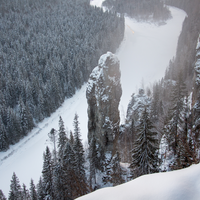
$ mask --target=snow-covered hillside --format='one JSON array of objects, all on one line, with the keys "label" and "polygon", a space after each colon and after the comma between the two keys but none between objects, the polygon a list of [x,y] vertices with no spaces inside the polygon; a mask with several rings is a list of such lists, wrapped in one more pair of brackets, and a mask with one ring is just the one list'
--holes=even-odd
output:
[{"label": "snow-covered hillside", "polygon": [[[170,8],[173,18],[169,20],[166,25],[159,27],[155,25],[146,23],[139,23],[126,17],[126,24],[125,37],[123,42],[118,50],[117,55],[121,63],[122,87],[123,91],[121,103],[121,116],[126,112],[126,108],[130,99],[131,95],[140,84],[142,79],[148,84],[149,82],[162,77],[170,59],[175,55],[178,38],[181,30],[182,23],[186,15],[186,13],[179,9],[175,8]],[[73,98],[66,100],[62,106],[53,114],[42,122],[26,137],[17,144],[13,146],[6,152],[0,152],[0,189],[7,195],[10,188],[10,182],[13,172],[18,176],[21,184],[24,183],[29,187],[31,177],[37,183],[41,174],[43,161],[43,152],[45,149],[46,145],[50,145],[48,134],[52,128],[58,129],[58,124],[59,116],[61,116],[68,130],[73,130],[73,119],[76,112],[79,115],[80,127],[82,135],[83,141],[87,141],[87,114],[86,89],[86,85],[84,85],[81,90],[77,91]],[[101,2],[97,0],[93,0],[93,5]]]},{"label": "snow-covered hillside", "polygon": [[198,200],[200,196],[200,164],[196,165],[192,165],[190,168],[175,171],[171,172],[162,173],[147,175],[142,176],[134,180],[118,186],[110,188],[103,188],[84,196],[77,199],[78,200],[134,200],[192,200]]}]

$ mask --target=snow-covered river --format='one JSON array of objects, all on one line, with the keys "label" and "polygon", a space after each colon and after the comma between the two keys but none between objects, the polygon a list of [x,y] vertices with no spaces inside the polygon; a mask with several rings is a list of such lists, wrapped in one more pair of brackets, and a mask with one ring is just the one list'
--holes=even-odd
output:
[{"label": "snow-covered river", "polygon": [[[121,80],[123,92],[120,106],[122,122],[129,101],[132,93],[137,91],[137,88],[141,87],[142,81],[146,85],[163,77],[166,67],[168,66],[169,60],[175,56],[178,38],[180,34],[183,21],[186,16],[185,12],[176,8],[170,7],[173,18],[167,21],[167,24],[159,27],[153,24],[143,23],[139,23],[126,17],[126,24],[125,37],[116,54],[120,60],[121,72],[122,75]],[[79,115],[80,127],[84,144],[87,140],[87,105],[85,93],[86,89],[86,85],[84,85],[81,90],[77,91],[75,95],[70,99],[66,100],[60,108],[48,118],[42,122],[25,138],[21,140],[18,144],[14,145],[6,152],[0,153],[0,188],[7,197],[10,187],[10,182],[13,172],[15,172],[19,179],[21,184],[24,182],[29,189],[31,177],[37,183],[41,174],[43,162],[43,155],[46,145],[51,145],[48,139],[48,134],[52,128],[58,128],[58,124],[59,116],[62,116],[64,123],[68,130],[73,130],[73,119],[76,112]],[[102,0],[93,0],[91,4],[99,6],[101,5]]]}]

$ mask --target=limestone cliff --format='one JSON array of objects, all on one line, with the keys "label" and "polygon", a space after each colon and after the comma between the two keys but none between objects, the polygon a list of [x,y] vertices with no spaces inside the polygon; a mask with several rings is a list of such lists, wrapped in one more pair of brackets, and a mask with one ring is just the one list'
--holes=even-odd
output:
[{"label": "limestone cliff", "polygon": [[117,57],[113,54],[111,52],[107,52],[107,53],[101,56],[99,60],[98,65],[92,72],[88,81],[86,94],[88,105],[88,138],[89,144],[93,136],[95,137],[98,143],[104,147],[105,147],[106,151],[113,151],[113,144],[115,139],[118,135],[119,129],[119,124],[120,120],[118,108],[122,92],[120,80],[121,75],[119,61]]}]

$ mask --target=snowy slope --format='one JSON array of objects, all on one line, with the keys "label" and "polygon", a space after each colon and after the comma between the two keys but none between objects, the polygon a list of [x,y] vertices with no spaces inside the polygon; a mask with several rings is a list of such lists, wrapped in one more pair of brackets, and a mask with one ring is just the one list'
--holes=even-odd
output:
[{"label": "snowy slope", "polygon": [[192,200],[200,200],[200,164],[194,165],[186,169],[179,170],[175,171],[149,175],[142,176],[134,180],[121,185],[115,187],[109,188],[100,189],[94,192],[79,198],[76,200],[134,200]]},{"label": "snowy slope", "polygon": [[122,124],[123,122],[123,113],[126,113],[128,104],[131,98],[132,93],[138,93],[138,89],[144,85],[144,87],[154,83],[154,81],[162,78],[169,63],[169,60],[175,57],[178,39],[182,28],[182,23],[185,17],[186,17],[186,13],[178,8],[170,7],[173,18],[168,20],[166,25],[161,26],[157,26],[153,24],[143,23],[139,23],[132,19],[126,17],[125,37],[124,41],[121,45],[117,54],[120,61],[120,65],[122,73],[121,74],[122,90],[123,92],[120,105]]},{"label": "snowy slope", "polygon": [[84,133],[84,141],[86,141],[87,133],[87,103],[85,95],[86,91],[86,85],[84,85],[81,90],[77,91],[75,95],[71,98],[66,100],[60,108],[48,118],[47,118],[34,129],[28,136],[23,139],[17,144],[13,145],[7,152],[0,152],[0,188],[7,197],[10,187],[10,182],[13,172],[15,172],[19,179],[22,186],[24,182],[29,189],[31,176],[36,184],[38,182],[41,175],[43,162],[43,153],[47,145],[51,148],[51,144],[48,137],[48,134],[52,128],[58,129],[58,124],[59,116],[61,116],[68,130],[73,130],[73,119],[76,112],[79,116],[80,128],[82,133]]},{"label": "snowy slope", "polygon": [[[175,55],[176,48],[179,34],[180,34],[182,23],[186,15],[183,11],[175,8],[171,8],[173,19],[170,19],[165,26],[158,27],[152,24],[144,23],[139,23],[126,17],[126,23],[125,38],[118,50],[117,55],[121,63],[122,87],[123,91],[121,105],[121,115],[123,115],[123,111],[126,112],[126,108],[130,99],[131,94],[135,91],[135,88],[140,86],[142,78],[144,79],[145,83],[162,77],[170,59]],[[19,179],[21,184],[25,183],[29,189],[31,177],[37,183],[41,174],[43,161],[43,155],[46,145],[50,145],[47,134],[50,132],[51,128],[58,128],[58,124],[59,116],[62,116],[65,125],[69,130],[73,130],[72,122],[76,112],[80,117],[79,119],[82,136],[84,143],[87,139],[87,105],[85,93],[86,93],[86,86],[84,85],[81,90],[77,91],[73,98],[66,100],[62,106],[53,114],[42,122],[26,137],[17,144],[13,146],[6,152],[0,152],[0,190],[1,188],[6,196],[9,191],[10,181],[14,170]],[[93,5],[97,2],[99,6],[102,0],[93,0]],[[133,34],[132,29],[135,33]]]}]

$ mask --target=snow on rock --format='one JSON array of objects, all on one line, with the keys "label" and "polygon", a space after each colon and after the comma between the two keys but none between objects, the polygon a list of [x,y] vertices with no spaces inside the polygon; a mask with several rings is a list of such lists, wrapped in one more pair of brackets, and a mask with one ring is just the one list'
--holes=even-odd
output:
[{"label": "snow on rock", "polygon": [[114,187],[100,189],[87,195],[77,198],[77,200],[134,200],[192,200],[198,200],[200,196],[200,164],[196,165],[192,165],[191,167],[184,169],[171,172],[167,172],[148,175],[142,176],[124,184]]},{"label": "snow on rock", "polygon": [[200,36],[199,34],[199,38],[198,38],[196,50],[197,50],[196,57],[197,60],[196,61],[195,65],[196,79],[196,84],[199,85],[200,85]]},{"label": "snow on rock", "polygon": [[89,78],[87,86],[86,95],[87,100],[88,104],[88,138],[90,143],[92,137],[96,137],[98,143],[103,146],[106,146],[107,150],[112,151],[113,149],[113,143],[115,138],[119,131],[118,129],[119,125],[119,113],[118,108],[122,92],[120,79],[121,75],[118,58],[113,54],[111,52],[107,52],[107,53],[101,56],[99,60],[98,65],[92,72]]}]

